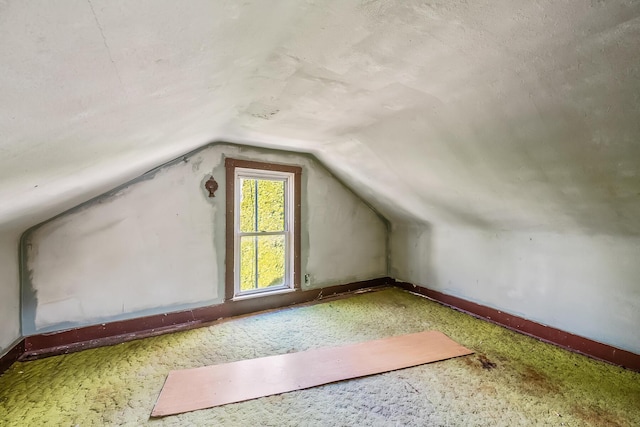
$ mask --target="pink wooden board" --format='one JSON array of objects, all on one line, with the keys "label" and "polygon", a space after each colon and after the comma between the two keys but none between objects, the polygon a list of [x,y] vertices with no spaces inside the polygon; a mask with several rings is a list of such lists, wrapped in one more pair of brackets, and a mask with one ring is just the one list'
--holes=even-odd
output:
[{"label": "pink wooden board", "polygon": [[418,333],[392,337],[337,347],[327,347],[300,352],[266,357],[197,368],[171,371],[168,376],[151,415],[153,417],[159,417],[213,407],[312,387],[330,383],[419,365],[474,353],[437,331],[427,331]]}]

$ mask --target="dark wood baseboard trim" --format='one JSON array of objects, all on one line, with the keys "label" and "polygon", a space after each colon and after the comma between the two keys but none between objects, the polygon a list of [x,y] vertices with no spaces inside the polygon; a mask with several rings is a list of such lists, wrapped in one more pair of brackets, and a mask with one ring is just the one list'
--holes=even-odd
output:
[{"label": "dark wood baseboard trim", "polygon": [[422,295],[452,308],[541,340],[587,356],[640,372],[640,355],[544,325],[485,306],[423,287],[385,277],[371,280],[324,288],[236,301],[228,301],[222,304],[183,311],[150,316],[25,337],[13,346],[4,356],[0,357],[0,375],[17,360],[29,360],[74,352],[90,348],[100,347],[172,332],[205,326],[221,319],[322,300],[368,288],[380,288],[391,285]]},{"label": "dark wood baseboard trim", "polygon": [[584,355],[629,369],[640,372],[640,355],[554,328],[485,306],[410,283],[396,281],[395,285],[408,291],[416,293],[455,309],[535,338]]},{"label": "dark wood baseboard trim", "polygon": [[25,347],[25,343],[24,339],[20,339],[14,346],[10,348],[8,352],[4,355],[0,357],[0,376],[14,363],[23,355]]},{"label": "dark wood baseboard trim", "polygon": [[216,320],[323,299],[334,295],[346,293],[368,288],[383,287],[391,281],[385,277],[376,279],[323,288],[234,301],[227,301],[221,304],[183,311],[155,315],[95,325],[25,337],[20,360],[29,360],[74,352],[90,348],[118,344],[124,342],[203,326]]}]

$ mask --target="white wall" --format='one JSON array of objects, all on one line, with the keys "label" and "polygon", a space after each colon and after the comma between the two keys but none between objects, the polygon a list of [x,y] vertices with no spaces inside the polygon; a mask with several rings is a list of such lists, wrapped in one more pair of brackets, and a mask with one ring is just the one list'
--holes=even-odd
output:
[{"label": "white wall", "polygon": [[306,252],[306,269],[303,263],[303,273],[309,274],[311,279],[310,288],[340,284],[380,277],[387,275],[386,264],[386,226],[372,210],[338,181],[328,174],[327,170],[307,160],[307,168],[308,190],[306,215],[303,209],[303,225],[307,222],[308,239],[303,239],[303,253]]},{"label": "white wall", "polygon": [[640,335],[638,331],[640,318],[640,238],[632,237],[513,232],[440,227],[393,225],[390,244],[392,277],[485,305],[547,325],[636,353],[640,353]]},{"label": "white wall", "polygon": [[[200,194],[200,174],[191,173],[191,164],[179,163],[172,167],[158,171],[152,179],[144,180],[120,191],[105,200],[87,205],[71,214],[65,215],[43,225],[32,233],[27,244],[27,254],[31,283],[36,293],[37,305],[25,308],[30,311],[35,308],[35,328],[39,329],[65,322],[80,323],[89,319],[104,319],[165,305],[186,305],[204,301],[214,301],[217,297],[215,284],[218,274],[211,222],[216,211],[224,208],[218,205],[210,206]],[[25,329],[29,329],[30,323],[25,321]]]},{"label": "white wall", "polygon": [[[170,164],[107,196],[91,202],[35,228],[26,237],[28,282],[33,291],[24,293],[23,330],[24,335],[63,328],[220,303],[224,294],[225,226],[224,156],[247,159],[301,165],[303,170],[302,213],[302,274],[310,274],[312,287],[327,286],[386,276],[386,224],[382,219],[311,157],[220,144],[208,147]],[[203,185],[210,175],[214,176],[220,187],[215,198],[208,198]]]},{"label": "white wall", "polygon": [[0,356],[4,355],[21,336],[20,327],[20,298],[18,249],[19,233],[12,231],[8,232],[0,231],[0,326]]}]

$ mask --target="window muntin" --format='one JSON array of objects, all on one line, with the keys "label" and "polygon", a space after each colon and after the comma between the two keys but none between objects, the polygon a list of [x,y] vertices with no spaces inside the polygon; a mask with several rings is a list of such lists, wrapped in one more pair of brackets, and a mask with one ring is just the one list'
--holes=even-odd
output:
[{"label": "window muntin", "polygon": [[294,174],[274,171],[262,171],[244,168],[235,168],[236,197],[235,222],[235,277],[234,296],[239,296],[293,288],[292,265],[292,234],[290,224],[293,213],[291,209],[293,197],[292,191]]},{"label": "window muntin", "polygon": [[291,291],[300,287],[300,197],[301,167],[273,164],[227,158],[225,162],[227,170],[226,178],[227,214],[227,250],[225,299],[231,299],[253,297]]}]

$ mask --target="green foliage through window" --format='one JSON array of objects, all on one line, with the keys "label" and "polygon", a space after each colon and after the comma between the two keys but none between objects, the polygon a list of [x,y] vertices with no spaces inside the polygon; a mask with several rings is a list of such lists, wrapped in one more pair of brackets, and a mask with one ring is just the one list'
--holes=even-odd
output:
[{"label": "green foliage through window", "polygon": [[[241,292],[273,286],[281,286],[285,284],[286,237],[285,232],[285,180],[267,179],[240,178],[240,184],[241,196],[240,201],[239,224],[241,233],[259,233],[255,235],[244,235],[240,237],[240,288]],[[279,234],[258,235],[262,232]]]}]

